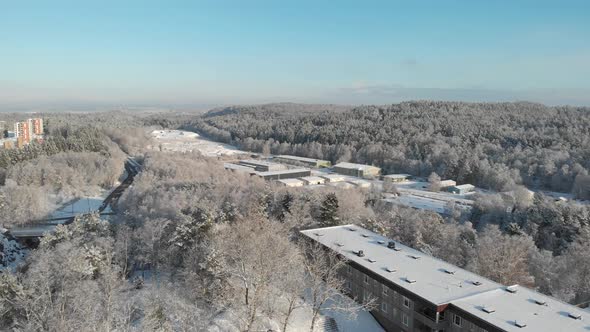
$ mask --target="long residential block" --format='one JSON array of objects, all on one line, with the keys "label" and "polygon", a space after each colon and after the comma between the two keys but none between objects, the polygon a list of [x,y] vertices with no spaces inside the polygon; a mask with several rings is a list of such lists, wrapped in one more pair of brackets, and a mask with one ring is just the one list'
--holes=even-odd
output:
[{"label": "long residential block", "polygon": [[495,332],[590,331],[590,314],[579,308],[518,285],[506,286],[485,278],[355,225],[346,225],[300,231],[302,235],[341,255],[348,263],[339,273],[344,280],[348,295],[360,302],[374,299],[377,306],[371,313],[387,331],[468,332]]}]

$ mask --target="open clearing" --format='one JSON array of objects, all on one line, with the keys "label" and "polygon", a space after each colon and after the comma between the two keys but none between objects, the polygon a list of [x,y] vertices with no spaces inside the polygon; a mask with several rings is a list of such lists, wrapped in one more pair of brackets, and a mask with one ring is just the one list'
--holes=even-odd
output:
[{"label": "open clearing", "polygon": [[158,149],[162,151],[183,152],[187,152],[198,151],[205,156],[212,157],[217,156],[238,154],[243,152],[230,145],[219,143],[202,138],[199,134],[193,132],[178,130],[155,130],[151,133],[158,145],[152,147],[152,149]]}]

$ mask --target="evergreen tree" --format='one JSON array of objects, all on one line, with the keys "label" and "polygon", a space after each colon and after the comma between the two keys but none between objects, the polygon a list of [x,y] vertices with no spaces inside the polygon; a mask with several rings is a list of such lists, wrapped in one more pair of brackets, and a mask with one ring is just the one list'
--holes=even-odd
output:
[{"label": "evergreen tree", "polygon": [[340,224],[339,218],[337,214],[339,206],[338,199],[335,193],[328,193],[324,199],[320,208],[320,221],[323,225],[328,226],[334,226]]}]

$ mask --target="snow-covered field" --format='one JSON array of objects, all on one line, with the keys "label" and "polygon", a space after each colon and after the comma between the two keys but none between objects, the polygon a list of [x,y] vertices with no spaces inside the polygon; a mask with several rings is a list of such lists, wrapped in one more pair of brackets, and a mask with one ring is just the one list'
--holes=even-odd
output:
[{"label": "snow-covered field", "polygon": [[232,155],[242,153],[244,153],[235,147],[229,145],[206,140],[196,133],[192,132],[177,130],[156,130],[151,133],[157,143],[152,149],[158,149],[162,151],[187,152],[198,151],[205,156],[211,157],[225,155]]}]

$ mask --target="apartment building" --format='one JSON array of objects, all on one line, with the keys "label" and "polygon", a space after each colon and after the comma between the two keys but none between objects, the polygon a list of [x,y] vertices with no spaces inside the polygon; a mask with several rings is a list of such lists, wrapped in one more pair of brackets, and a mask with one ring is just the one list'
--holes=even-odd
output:
[{"label": "apartment building", "polygon": [[17,122],[14,124],[14,128],[15,138],[19,139],[26,144],[30,143],[33,138],[37,138],[42,135],[43,135],[44,129],[43,123],[43,119],[39,118],[35,118],[31,119],[28,119],[24,121]]},{"label": "apartment building", "polygon": [[469,332],[532,331],[590,331],[590,314],[576,307],[518,285],[505,286],[396,242],[355,225],[345,225],[301,231],[303,236],[322,245],[328,250],[333,250],[347,260],[347,265],[340,273],[350,296],[360,302],[374,300],[377,306],[371,313],[387,331]]}]

